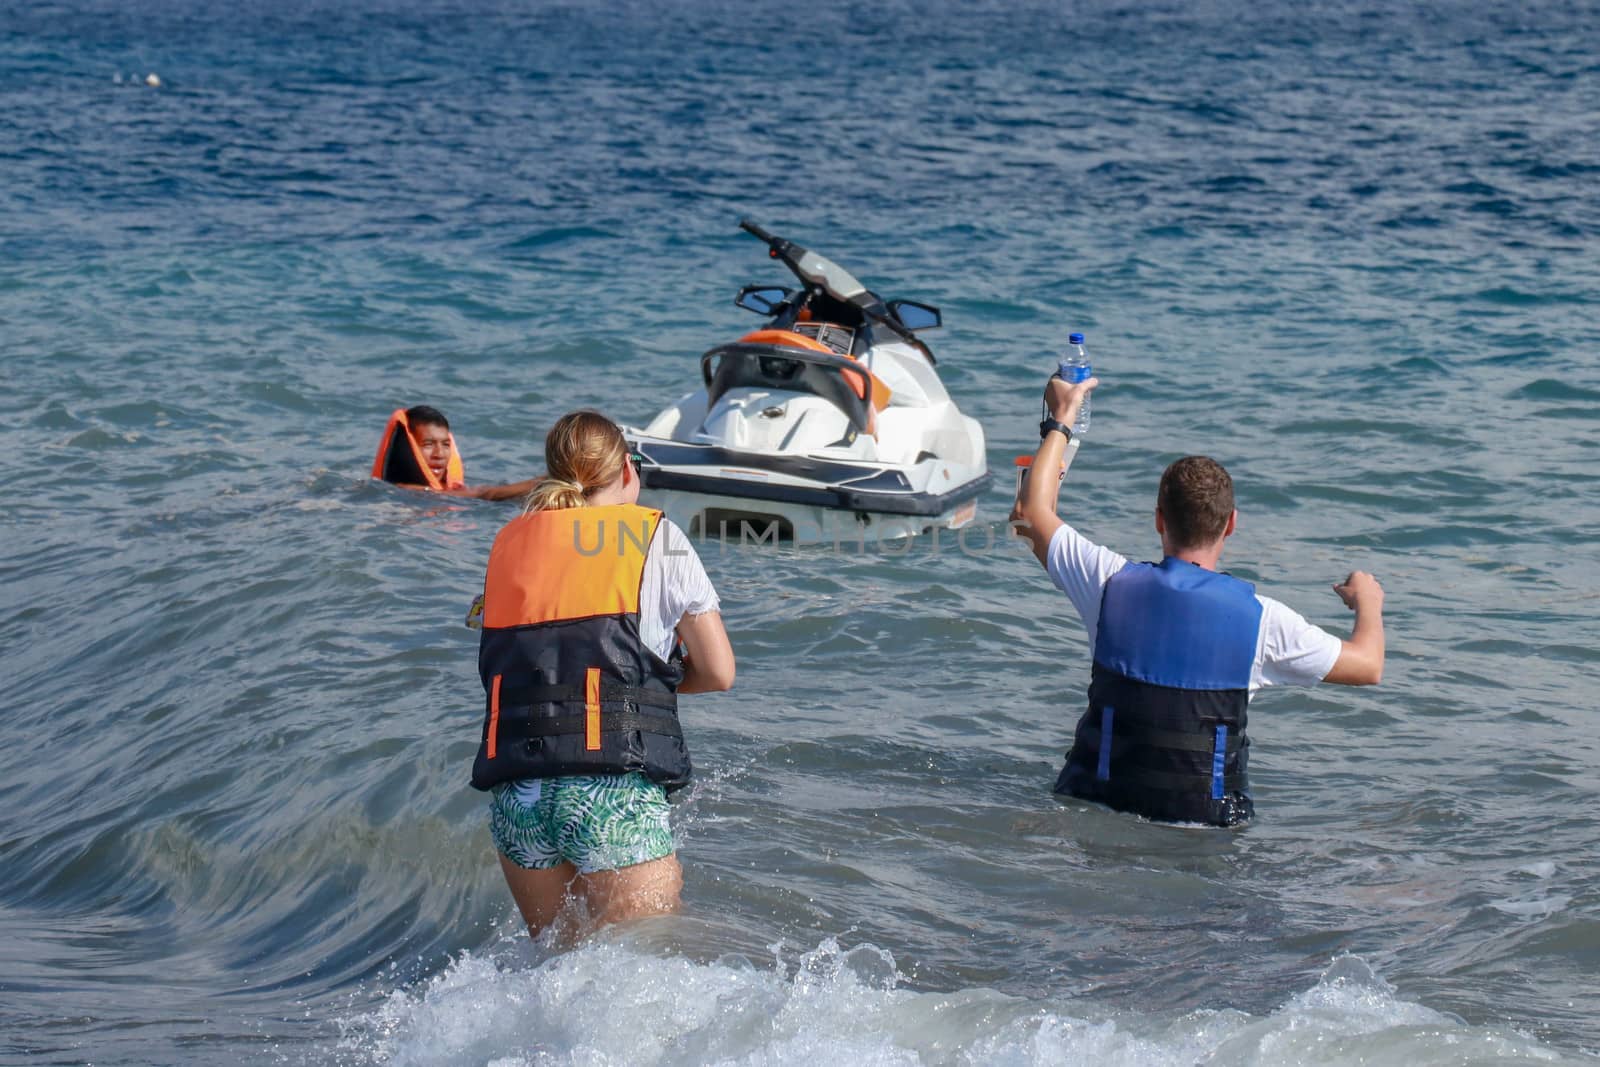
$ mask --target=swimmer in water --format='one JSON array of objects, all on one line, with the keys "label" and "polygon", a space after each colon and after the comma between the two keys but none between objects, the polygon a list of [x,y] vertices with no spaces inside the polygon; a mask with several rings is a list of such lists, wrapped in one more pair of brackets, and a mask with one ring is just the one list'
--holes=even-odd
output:
[{"label": "swimmer in water", "polygon": [[536,478],[506,484],[470,487],[464,483],[464,469],[446,418],[440,411],[426,404],[393,412],[384,433],[372,471],[372,476],[398,485],[457,496],[489,500],[505,500],[525,497],[542,479]]}]

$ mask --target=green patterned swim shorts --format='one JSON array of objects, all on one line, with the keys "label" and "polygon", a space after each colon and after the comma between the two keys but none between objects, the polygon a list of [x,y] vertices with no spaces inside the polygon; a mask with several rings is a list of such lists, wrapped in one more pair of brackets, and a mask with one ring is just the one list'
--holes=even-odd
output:
[{"label": "green patterned swim shorts", "polygon": [[552,868],[568,860],[583,874],[622,868],[671,855],[675,849],[668,821],[669,805],[663,788],[639,772],[620,775],[584,776],[518,780],[494,786],[490,801],[490,829],[496,848],[519,867],[536,870]]}]

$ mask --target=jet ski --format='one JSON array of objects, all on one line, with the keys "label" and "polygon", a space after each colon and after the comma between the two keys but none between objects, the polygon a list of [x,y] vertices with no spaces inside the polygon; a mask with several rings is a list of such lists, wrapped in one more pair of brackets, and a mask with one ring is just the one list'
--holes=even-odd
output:
[{"label": "jet ski", "polygon": [[762,241],[799,281],[799,287],[747,285],[737,294],[735,304],[768,320],[736,341],[715,346],[699,358],[701,386],[661,412],[643,428],[623,427],[639,468],[644,498],[691,533],[702,536],[839,542],[911,537],[931,527],[959,528],[974,519],[978,497],[990,483],[982,426],[959,411],[938,377],[934,355],[917,333],[943,324],[938,308],[908,300],[884,300],[823,256],[742,220],[739,227]]}]

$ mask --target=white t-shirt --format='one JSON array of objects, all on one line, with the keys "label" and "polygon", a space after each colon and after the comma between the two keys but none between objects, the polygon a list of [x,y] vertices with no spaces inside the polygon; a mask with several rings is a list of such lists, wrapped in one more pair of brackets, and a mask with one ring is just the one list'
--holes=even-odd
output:
[{"label": "white t-shirt", "polygon": [[[1261,687],[1279,685],[1316,685],[1331,671],[1342,649],[1341,639],[1308,622],[1281,602],[1256,594],[1262,613],[1249,689],[1252,696]],[[1070,524],[1065,524],[1052,536],[1047,555],[1047,570],[1054,584],[1069,597],[1086,628],[1092,653],[1095,644],[1103,589],[1108,579],[1129,563],[1126,558],[1081,536]]]},{"label": "white t-shirt", "polygon": [[640,603],[640,632],[643,643],[664,659],[668,658],[676,641],[675,628],[682,617],[720,610],[719,599],[694,548],[682,530],[663,516],[648,551],[642,573]]}]

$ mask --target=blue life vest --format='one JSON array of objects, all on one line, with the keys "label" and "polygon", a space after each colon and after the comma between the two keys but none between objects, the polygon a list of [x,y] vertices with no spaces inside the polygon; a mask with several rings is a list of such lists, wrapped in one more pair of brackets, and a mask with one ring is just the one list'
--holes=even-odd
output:
[{"label": "blue life vest", "polygon": [[1160,564],[1130,564],[1111,577],[1103,590],[1087,709],[1080,720],[1055,792],[1097,801],[1156,820],[1232,826],[1253,816],[1247,776],[1247,708],[1262,611],[1251,583],[1167,556]]}]

